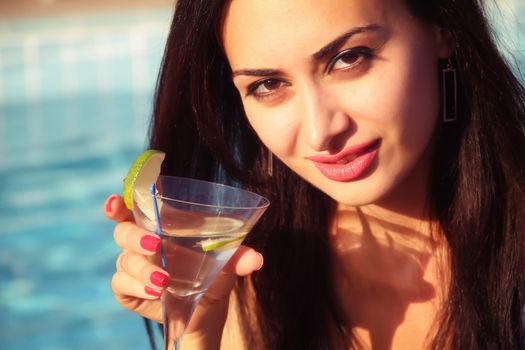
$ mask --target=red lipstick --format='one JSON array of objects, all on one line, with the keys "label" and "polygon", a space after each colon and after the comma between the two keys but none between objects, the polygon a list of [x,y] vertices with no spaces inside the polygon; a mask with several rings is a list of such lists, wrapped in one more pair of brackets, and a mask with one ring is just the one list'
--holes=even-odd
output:
[{"label": "red lipstick", "polygon": [[320,171],[323,175],[332,180],[343,182],[355,180],[364,174],[371,166],[378,152],[380,144],[380,140],[375,140],[361,144],[347,147],[337,154],[331,155],[319,155],[308,157]]}]

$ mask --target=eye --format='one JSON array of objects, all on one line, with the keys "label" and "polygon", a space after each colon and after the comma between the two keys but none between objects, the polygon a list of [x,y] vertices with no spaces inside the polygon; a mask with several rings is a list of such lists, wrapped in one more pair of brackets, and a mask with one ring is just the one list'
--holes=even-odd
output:
[{"label": "eye", "polygon": [[369,60],[373,55],[373,50],[369,48],[365,47],[357,47],[355,48],[347,49],[337,54],[328,64],[326,71],[328,73],[334,71],[347,70],[355,68],[365,61]]},{"label": "eye", "polygon": [[288,83],[279,79],[271,78],[269,79],[265,79],[257,81],[248,86],[248,90],[246,96],[252,96],[257,99],[261,99],[269,97],[273,97],[274,95],[278,93],[281,88],[289,85]]}]

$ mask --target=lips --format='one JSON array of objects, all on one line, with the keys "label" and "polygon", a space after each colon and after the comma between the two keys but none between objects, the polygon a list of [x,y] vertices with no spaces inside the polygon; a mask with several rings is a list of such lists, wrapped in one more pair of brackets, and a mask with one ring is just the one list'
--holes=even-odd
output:
[{"label": "lips", "polygon": [[320,171],[324,175],[331,180],[344,182],[358,179],[361,176],[370,168],[378,152],[380,144],[380,140],[377,139],[372,141],[365,143],[348,147],[336,154],[332,155],[319,155],[308,157]]}]

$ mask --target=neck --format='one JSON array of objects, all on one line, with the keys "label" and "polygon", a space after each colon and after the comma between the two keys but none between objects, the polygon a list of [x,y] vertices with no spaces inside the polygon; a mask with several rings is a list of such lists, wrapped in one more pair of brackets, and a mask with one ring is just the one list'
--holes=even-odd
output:
[{"label": "neck", "polygon": [[391,248],[396,245],[399,249],[407,247],[414,251],[421,252],[426,252],[435,245],[433,232],[438,229],[437,223],[431,219],[430,210],[427,204],[429,160],[429,156],[425,154],[410,174],[387,195],[372,204],[355,207],[338,204],[334,222],[335,228],[333,232],[339,235],[354,235],[354,240],[363,243],[373,239],[382,244]]},{"label": "neck", "polygon": [[438,236],[433,234],[440,228],[432,219],[427,205],[429,157],[424,155],[408,177],[385,197],[375,203],[356,207],[338,205],[332,232],[332,240],[335,256],[338,260],[335,265],[341,268],[344,273],[355,279],[356,277],[364,283],[371,283],[381,286],[385,285],[390,288],[405,290],[407,286],[416,288],[437,248],[440,244],[434,239]]},{"label": "neck", "polygon": [[[433,234],[437,225],[425,215],[415,217],[375,205],[349,208],[341,206],[337,211],[332,232],[332,240],[335,244],[336,255],[345,255],[350,252],[358,250],[362,258],[370,261],[379,258],[384,258],[390,255],[404,254],[420,264],[424,264],[438,246]],[[360,264],[355,267],[359,270],[366,269],[364,265]],[[380,265],[373,265],[369,267],[376,269]]]}]

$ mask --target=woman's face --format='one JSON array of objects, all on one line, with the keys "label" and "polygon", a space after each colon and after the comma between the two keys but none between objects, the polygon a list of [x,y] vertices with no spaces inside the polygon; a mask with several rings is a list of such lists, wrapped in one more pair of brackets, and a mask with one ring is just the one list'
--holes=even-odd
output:
[{"label": "woman's face", "polygon": [[379,201],[412,176],[427,176],[426,163],[438,113],[438,59],[448,56],[448,50],[438,29],[420,21],[409,14],[402,1],[388,0],[336,0],[324,1],[302,0],[232,0],[226,8],[222,34],[225,51],[233,72],[233,81],[240,93],[248,120],[266,146],[292,170],[339,202],[349,205],[360,205]]}]

